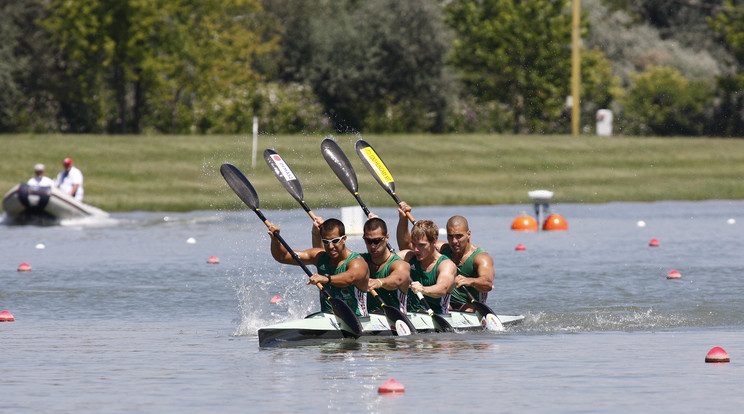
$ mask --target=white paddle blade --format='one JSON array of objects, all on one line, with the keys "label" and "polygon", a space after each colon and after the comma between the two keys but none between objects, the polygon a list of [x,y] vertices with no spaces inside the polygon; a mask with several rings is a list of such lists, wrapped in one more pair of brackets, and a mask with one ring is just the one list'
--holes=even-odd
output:
[{"label": "white paddle blade", "polygon": [[488,314],[481,320],[481,324],[484,329],[491,331],[504,331],[505,329],[502,323],[495,314]]},{"label": "white paddle blade", "polygon": [[400,336],[407,336],[411,334],[411,332],[408,326],[405,322],[401,320],[397,320],[395,324],[395,330],[397,335]]}]

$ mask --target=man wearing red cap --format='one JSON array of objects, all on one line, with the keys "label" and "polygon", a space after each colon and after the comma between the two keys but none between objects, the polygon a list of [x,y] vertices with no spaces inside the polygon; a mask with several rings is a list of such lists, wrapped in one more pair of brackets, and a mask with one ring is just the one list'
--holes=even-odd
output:
[{"label": "man wearing red cap", "polygon": [[78,201],[82,201],[84,193],[83,186],[83,174],[79,169],[73,166],[73,160],[70,158],[65,158],[63,161],[64,170],[58,174],[55,184],[62,191],[72,196]]}]

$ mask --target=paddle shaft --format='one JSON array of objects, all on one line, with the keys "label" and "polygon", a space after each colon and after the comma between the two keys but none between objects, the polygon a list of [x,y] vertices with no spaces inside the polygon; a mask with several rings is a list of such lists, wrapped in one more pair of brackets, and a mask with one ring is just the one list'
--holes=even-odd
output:
[{"label": "paddle shaft", "polygon": [[421,292],[417,292],[416,296],[420,303],[425,309],[436,325],[439,325],[440,329],[445,332],[450,332],[454,331],[451,325],[441,316],[433,312],[431,308]]}]

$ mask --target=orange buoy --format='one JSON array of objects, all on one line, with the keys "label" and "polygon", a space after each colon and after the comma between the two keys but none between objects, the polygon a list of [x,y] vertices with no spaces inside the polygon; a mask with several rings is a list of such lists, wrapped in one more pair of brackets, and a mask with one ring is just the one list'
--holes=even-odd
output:
[{"label": "orange buoy", "polygon": [[13,322],[14,320],[14,318],[12,314],[8,311],[4,311],[0,312],[0,322]]},{"label": "orange buoy", "polygon": [[728,354],[725,350],[720,347],[713,347],[708,353],[705,358],[705,363],[721,363],[725,362],[726,363],[731,362]]},{"label": "orange buoy", "polygon": [[667,274],[666,278],[669,279],[677,279],[681,278],[681,273],[676,270],[672,270]]},{"label": "orange buoy", "polygon": [[279,295],[275,295],[270,299],[270,303],[273,304],[275,304],[282,300],[282,299]]},{"label": "orange buoy", "polygon": [[566,220],[561,216],[557,214],[553,214],[548,216],[545,221],[543,225],[543,230],[552,230],[561,231],[568,230],[568,226]]},{"label": "orange buoy", "polygon": [[207,263],[212,264],[216,264],[220,263],[220,261],[218,257],[214,256],[210,256],[207,260]]},{"label": "orange buoy", "polygon": [[649,246],[654,247],[658,247],[659,245],[659,240],[655,238],[654,238],[650,240],[649,245]]},{"label": "orange buoy", "polygon": [[526,215],[521,215],[514,219],[511,226],[511,230],[522,231],[537,231],[539,227],[537,221],[533,217]]},{"label": "orange buoy", "polygon": [[404,386],[399,382],[392,378],[390,378],[382,384],[380,386],[378,389],[378,393],[403,393],[405,390]]},{"label": "orange buoy", "polygon": [[20,264],[17,269],[18,272],[27,272],[31,271],[32,268],[31,267],[28,263],[24,262]]},{"label": "orange buoy", "polygon": [[516,252],[517,251],[524,251],[526,250],[526,246],[524,244],[520,243],[515,247]]}]

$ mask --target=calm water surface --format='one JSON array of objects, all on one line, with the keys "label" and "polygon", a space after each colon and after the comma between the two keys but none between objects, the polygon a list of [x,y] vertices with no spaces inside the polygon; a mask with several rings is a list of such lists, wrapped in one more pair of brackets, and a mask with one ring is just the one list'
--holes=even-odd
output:
[{"label": "calm water surface", "polygon": [[[134,213],[114,214],[109,221],[48,227],[0,226],[0,310],[12,311],[16,322],[0,323],[0,412],[96,413],[105,412],[435,412],[471,411],[476,412],[693,412],[736,411],[744,402],[740,388],[744,375],[744,318],[742,294],[744,290],[744,201],[721,201],[552,205],[569,222],[568,232],[518,233],[509,229],[512,220],[531,205],[415,208],[416,218],[431,218],[441,226],[451,214],[463,214],[470,220],[474,242],[490,251],[496,262],[495,288],[487,303],[500,313],[526,315],[524,323],[503,333],[431,334],[400,338],[352,340],[259,350],[256,329],[267,324],[305,316],[317,309],[317,290],[305,285],[306,275],[297,267],[276,264],[270,256],[265,226],[250,212]],[[284,236],[296,249],[309,246],[309,220],[302,210],[264,211],[268,218],[282,226]],[[395,397],[377,395],[377,387],[390,377],[406,386],[405,394]],[[731,364],[704,364],[707,351],[720,345],[732,356]],[[378,208],[374,211],[391,224],[398,218],[393,208]],[[349,246],[357,250],[364,249],[360,236],[350,236]],[[29,274],[15,271],[22,261],[33,265]],[[338,210],[315,210],[322,217],[338,216]],[[665,279],[672,268],[683,274],[680,280]],[[211,254],[220,257],[220,265],[205,263]],[[274,306],[268,302],[276,294],[284,299]],[[651,238],[659,239],[660,247],[648,247]],[[528,250],[514,251],[518,242]]]}]

